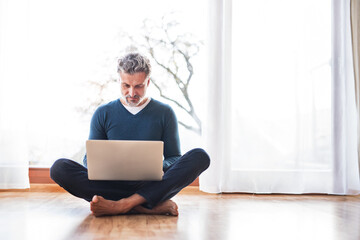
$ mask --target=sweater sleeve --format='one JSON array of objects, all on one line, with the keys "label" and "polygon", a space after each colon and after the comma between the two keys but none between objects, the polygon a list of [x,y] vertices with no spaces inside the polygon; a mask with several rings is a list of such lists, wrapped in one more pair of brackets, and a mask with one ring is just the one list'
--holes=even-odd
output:
[{"label": "sweater sleeve", "polygon": [[180,143],[178,129],[178,124],[176,116],[174,112],[170,107],[166,115],[166,119],[163,134],[162,139],[164,143],[164,153],[163,170],[165,171],[176,161],[180,158],[181,154],[180,147]]},{"label": "sweater sleeve", "polygon": [[106,140],[107,138],[106,130],[105,125],[105,115],[100,106],[95,112],[92,117],[90,125],[90,129],[89,140]]},{"label": "sweater sleeve", "polygon": [[[90,125],[90,129],[89,140],[93,140],[97,139],[102,140],[106,140],[107,138],[107,136],[105,128],[105,116],[102,112],[100,106],[95,112],[92,117]],[[87,167],[87,155],[85,154],[83,161],[84,166]]]}]

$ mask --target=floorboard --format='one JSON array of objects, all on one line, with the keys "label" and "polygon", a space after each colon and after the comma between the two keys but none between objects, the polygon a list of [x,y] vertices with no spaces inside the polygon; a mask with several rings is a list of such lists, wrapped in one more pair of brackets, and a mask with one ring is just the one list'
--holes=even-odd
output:
[{"label": "floorboard", "polygon": [[329,240],[360,239],[360,196],[298,195],[265,195],[243,194],[208,194],[199,192],[197,187],[188,187],[172,199],[179,205],[179,217],[136,215],[125,215],[97,218],[90,214],[89,204],[85,201],[74,197],[54,185],[32,185],[31,190],[0,190],[0,239],[87,239],[201,239],[208,240],[217,239],[324,239]]}]

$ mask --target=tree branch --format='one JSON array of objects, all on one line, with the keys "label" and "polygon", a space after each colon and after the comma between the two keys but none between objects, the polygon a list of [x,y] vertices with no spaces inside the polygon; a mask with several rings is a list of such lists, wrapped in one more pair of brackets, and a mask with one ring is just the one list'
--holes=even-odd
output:
[{"label": "tree branch", "polygon": [[162,97],[174,103],[179,107],[185,111],[189,114],[190,114],[190,111],[185,108],[184,106],[177,101],[168,97],[163,94],[161,89],[159,85],[157,85],[156,81],[152,78],[150,78],[151,81],[155,86],[158,90],[161,97]]},{"label": "tree branch", "polygon": [[186,124],[181,121],[178,121],[178,123],[187,129],[195,132],[198,134],[201,134],[201,128],[196,128],[192,126]]},{"label": "tree branch", "polygon": [[160,66],[170,74],[172,75],[180,88],[180,89],[184,88],[179,86],[180,82],[184,87],[185,85],[185,83],[178,77],[176,73],[174,73],[171,69],[160,62],[158,60],[155,56],[154,51],[152,51],[153,48],[154,50],[154,47],[150,44],[150,40],[153,41],[155,41],[159,43],[168,44],[165,41],[161,40],[154,39],[149,37],[146,37],[146,39],[148,46],[151,50],[151,51],[150,50],[149,52],[151,56],[159,66]]},{"label": "tree branch", "polygon": [[[199,127],[197,131],[198,133],[201,132],[201,121],[196,114],[191,100],[188,94],[187,90],[191,79],[193,75],[193,67],[190,61],[190,55],[181,50],[177,44],[182,42],[178,40],[178,37],[174,42],[171,38],[168,31],[168,25],[163,23],[160,29],[164,31],[168,42],[167,42],[162,39],[158,40],[158,39],[151,38],[148,36],[145,37],[147,43],[150,50],[150,54],[157,64],[167,71],[167,72],[173,76],[177,84],[190,108],[190,110],[186,110],[183,106],[176,101],[167,97],[163,95],[159,86],[154,84],[159,90],[161,95],[166,99],[176,103],[178,106],[181,105],[181,108],[187,112],[195,121]],[[168,44],[172,46],[172,56],[174,59],[175,51],[181,55],[182,55],[186,63],[187,69],[189,73],[188,78],[187,76],[186,84],[168,67],[163,64],[155,57],[154,52],[154,48],[151,44],[150,41],[156,44],[154,45],[161,44],[168,48]],[[199,50],[198,44],[195,44],[196,50],[193,55],[196,55]],[[176,69],[177,65],[175,64]]]}]

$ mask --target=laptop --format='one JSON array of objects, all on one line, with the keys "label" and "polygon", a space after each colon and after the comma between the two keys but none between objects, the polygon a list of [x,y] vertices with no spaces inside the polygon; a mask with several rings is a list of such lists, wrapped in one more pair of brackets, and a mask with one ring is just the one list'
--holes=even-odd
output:
[{"label": "laptop", "polygon": [[88,176],[89,180],[116,180],[139,181],[157,181],[162,180],[163,174],[163,141],[135,141],[113,140],[86,140],[86,146],[87,158]]}]

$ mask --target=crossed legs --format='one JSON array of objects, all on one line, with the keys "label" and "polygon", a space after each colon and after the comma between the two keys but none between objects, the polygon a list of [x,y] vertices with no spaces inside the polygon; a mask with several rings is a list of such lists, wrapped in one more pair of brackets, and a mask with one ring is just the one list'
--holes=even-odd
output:
[{"label": "crossed legs", "polygon": [[50,170],[50,175],[53,180],[70,193],[76,196],[84,199],[90,202],[90,208],[95,216],[124,214],[129,213],[157,214],[170,215],[178,215],[178,208],[175,202],[169,200],[182,189],[187,186],[199,176],[203,171],[207,169],[210,163],[209,157],[203,149],[193,149],[178,159],[165,173],[162,181],[93,181],[88,179],[87,173],[87,169],[83,166],[71,160],[65,159],[60,159],[55,162]]}]

